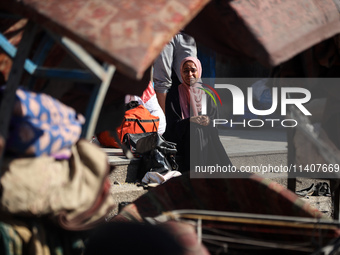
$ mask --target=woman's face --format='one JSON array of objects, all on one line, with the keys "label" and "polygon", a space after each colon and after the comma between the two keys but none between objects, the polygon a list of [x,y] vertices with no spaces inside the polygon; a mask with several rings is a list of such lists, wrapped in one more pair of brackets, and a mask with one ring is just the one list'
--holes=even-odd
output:
[{"label": "woman's face", "polygon": [[188,61],[183,64],[182,74],[183,82],[188,85],[192,85],[196,83],[198,79],[198,71],[196,65],[192,61]]}]

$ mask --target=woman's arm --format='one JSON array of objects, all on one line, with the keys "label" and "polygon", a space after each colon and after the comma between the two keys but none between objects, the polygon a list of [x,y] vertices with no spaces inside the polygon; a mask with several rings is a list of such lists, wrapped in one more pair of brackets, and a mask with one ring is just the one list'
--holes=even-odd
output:
[{"label": "woman's arm", "polygon": [[170,90],[167,96],[166,109],[166,120],[167,124],[166,131],[163,135],[165,139],[166,139],[173,142],[177,142],[181,140],[185,132],[189,125],[189,119],[184,119],[183,121],[180,107],[179,100],[178,89],[173,89],[175,90]]}]

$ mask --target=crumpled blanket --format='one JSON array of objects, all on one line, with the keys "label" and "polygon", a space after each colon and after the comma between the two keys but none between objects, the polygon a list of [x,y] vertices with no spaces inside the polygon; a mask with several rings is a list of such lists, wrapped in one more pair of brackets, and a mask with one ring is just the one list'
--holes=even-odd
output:
[{"label": "crumpled blanket", "polygon": [[44,156],[28,158],[5,158],[1,169],[2,175],[0,182],[2,187],[2,194],[0,202],[0,212],[29,217],[49,216],[55,222],[59,224],[62,228],[70,230],[78,230],[89,229],[101,222],[103,222],[108,213],[113,209],[114,205],[113,199],[109,194],[110,183],[108,179],[109,167],[106,153],[96,146],[82,139],[71,148],[72,152],[72,157],[68,160],[57,160],[53,157],[49,156]]}]

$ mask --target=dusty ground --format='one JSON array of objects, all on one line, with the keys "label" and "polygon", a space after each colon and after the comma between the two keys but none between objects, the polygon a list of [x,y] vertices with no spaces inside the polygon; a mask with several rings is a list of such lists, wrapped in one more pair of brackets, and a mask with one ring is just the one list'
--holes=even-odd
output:
[{"label": "dusty ground", "polygon": [[[306,197],[301,197],[303,200],[309,203],[320,211],[324,213],[325,216],[329,218],[333,218],[333,208],[332,204],[331,197],[323,196],[304,196]],[[296,183],[296,190],[298,191],[309,187],[313,184],[312,183],[316,184],[319,182],[326,182],[324,181],[326,180],[315,179],[297,178]],[[271,178],[271,180],[275,181],[285,187],[287,187],[287,178]],[[329,183],[329,181],[325,181],[328,183]]]}]

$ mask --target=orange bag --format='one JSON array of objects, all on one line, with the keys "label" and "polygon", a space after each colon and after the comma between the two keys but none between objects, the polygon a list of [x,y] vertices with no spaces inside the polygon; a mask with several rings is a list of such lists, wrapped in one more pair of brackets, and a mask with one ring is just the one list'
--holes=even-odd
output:
[{"label": "orange bag", "polygon": [[[116,131],[119,139],[122,143],[123,138],[126,133],[135,134],[137,133],[156,132],[158,131],[159,123],[159,117],[150,114],[150,113],[143,105],[139,105],[135,107],[126,111],[122,124],[118,127]],[[109,131],[104,131],[98,134],[97,133],[97,138],[101,145],[108,147],[112,147],[119,148],[119,144],[115,140],[110,134]]]}]

